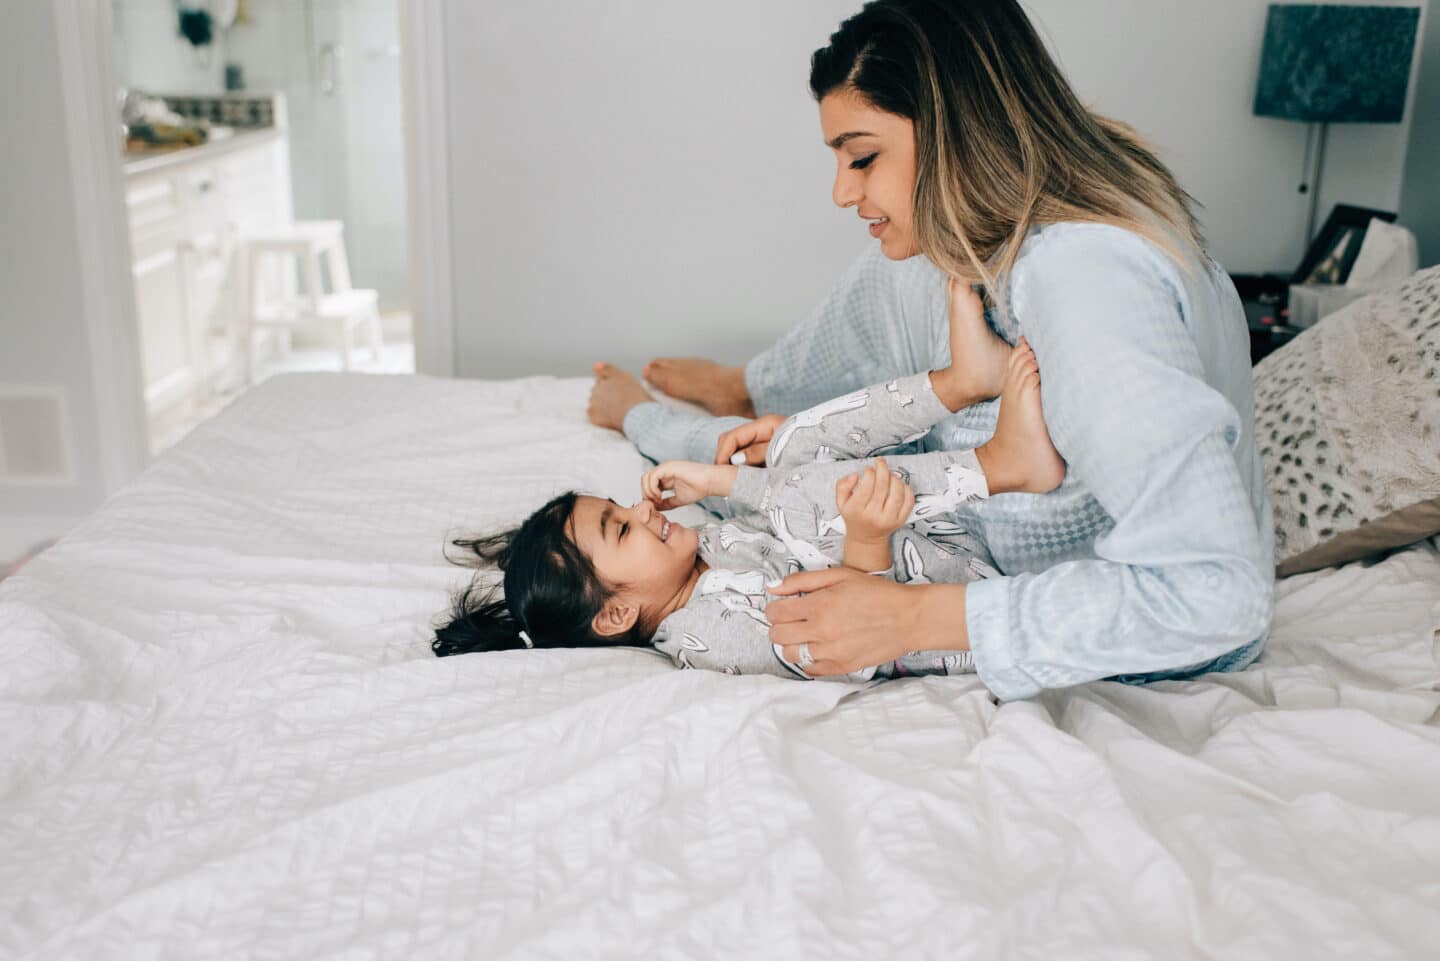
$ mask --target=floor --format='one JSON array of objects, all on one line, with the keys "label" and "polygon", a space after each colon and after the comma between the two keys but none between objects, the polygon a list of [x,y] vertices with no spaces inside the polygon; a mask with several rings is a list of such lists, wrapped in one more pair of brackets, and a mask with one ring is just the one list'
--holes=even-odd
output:
[{"label": "floor", "polygon": [[[358,348],[352,370],[358,373],[406,374],[415,371],[414,348],[408,315],[386,315],[384,343],[379,360],[373,359],[368,349]],[[341,371],[341,358],[338,348],[322,344],[299,342],[284,355],[272,350],[268,357],[262,351],[258,357],[254,381],[257,384],[281,373]],[[174,445],[198,425],[216,414],[247,388],[237,383],[228,389],[224,389],[177,421],[151,423],[151,451],[154,456]],[[221,369],[228,362],[227,358],[218,362]]]}]

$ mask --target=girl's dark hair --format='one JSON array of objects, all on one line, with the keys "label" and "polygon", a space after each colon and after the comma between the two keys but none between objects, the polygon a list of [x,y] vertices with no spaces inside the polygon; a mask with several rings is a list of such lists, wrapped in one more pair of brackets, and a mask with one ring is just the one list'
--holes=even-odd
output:
[{"label": "girl's dark hair", "polygon": [[913,121],[917,180],[912,200],[917,248],[943,271],[999,293],[1032,224],[1073,221],[1108,224],[1128,229],[1154,242],[1187,269],[1203,245],[1191,198],[1131,127],[1093,112],[1078,99],[1017,0],[874,0],[840,25],[827,44],[812,55],[810,85],[817,102],[833,92],[853,91],[875,108]]},{"label": "girl's dark hair", "polygon": [[625,635],[606,637],[593,631],[593,619],[614,591],[603,583],[590,560],[580,550],[569,533],[578,494],[570,490],[554,498],[529,516],[517,529],[479,538],[451,540],[451,545],[464,551],[461,557],[449,556],[452,562],[469,566],[498,566],[503,573],[503,585],[484,586],[477,578],[455,596],[448,622],[437,628],[432,648],[437,656],[527,648],[519,634],[523,629],[536,647],[561,648],[609,646],[645,646],[639,624]]}]

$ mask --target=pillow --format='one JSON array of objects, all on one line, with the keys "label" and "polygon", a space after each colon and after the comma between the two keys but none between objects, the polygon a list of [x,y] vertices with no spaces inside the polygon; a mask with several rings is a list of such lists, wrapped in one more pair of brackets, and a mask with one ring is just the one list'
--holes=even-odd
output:
[{"label": "pillow", "polygon": [[1400,286],[1356,302],[1330,316],[1259,363],[1254,370],[1258,445],[1275,511],[1277,575],[1283,576],[1345,563],[1412,543],[1440,532],[1440,266],[1417,273]]}]

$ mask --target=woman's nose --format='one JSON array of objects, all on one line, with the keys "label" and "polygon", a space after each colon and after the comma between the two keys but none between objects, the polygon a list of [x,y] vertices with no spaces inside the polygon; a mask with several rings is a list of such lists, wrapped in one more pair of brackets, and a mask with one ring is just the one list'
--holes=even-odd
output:
[{"label": "woman's nose", "polygon": [[644,524],[649,523],[653,518],[655,511],[653,505],[647,500],[642,500],[636,504],[637,519],[639,523]]},{"label": "woman's nose", "polygon": [[843,166],[837,172],[832,192],[832,200],[839,208],[846,208],[856,206],[861,198],[861,193],[857,179],[847,170]]}]

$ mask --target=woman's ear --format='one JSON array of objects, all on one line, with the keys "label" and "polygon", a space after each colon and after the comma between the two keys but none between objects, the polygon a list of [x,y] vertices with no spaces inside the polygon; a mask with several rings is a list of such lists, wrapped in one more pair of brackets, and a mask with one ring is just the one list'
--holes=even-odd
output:
[{"label": "woman's ear", "polygon": [[592,627],[597,634],[603,637],[614,637],[628,633],[638,620],[639,608],[612,597],[605,604],[592,620]]}]

